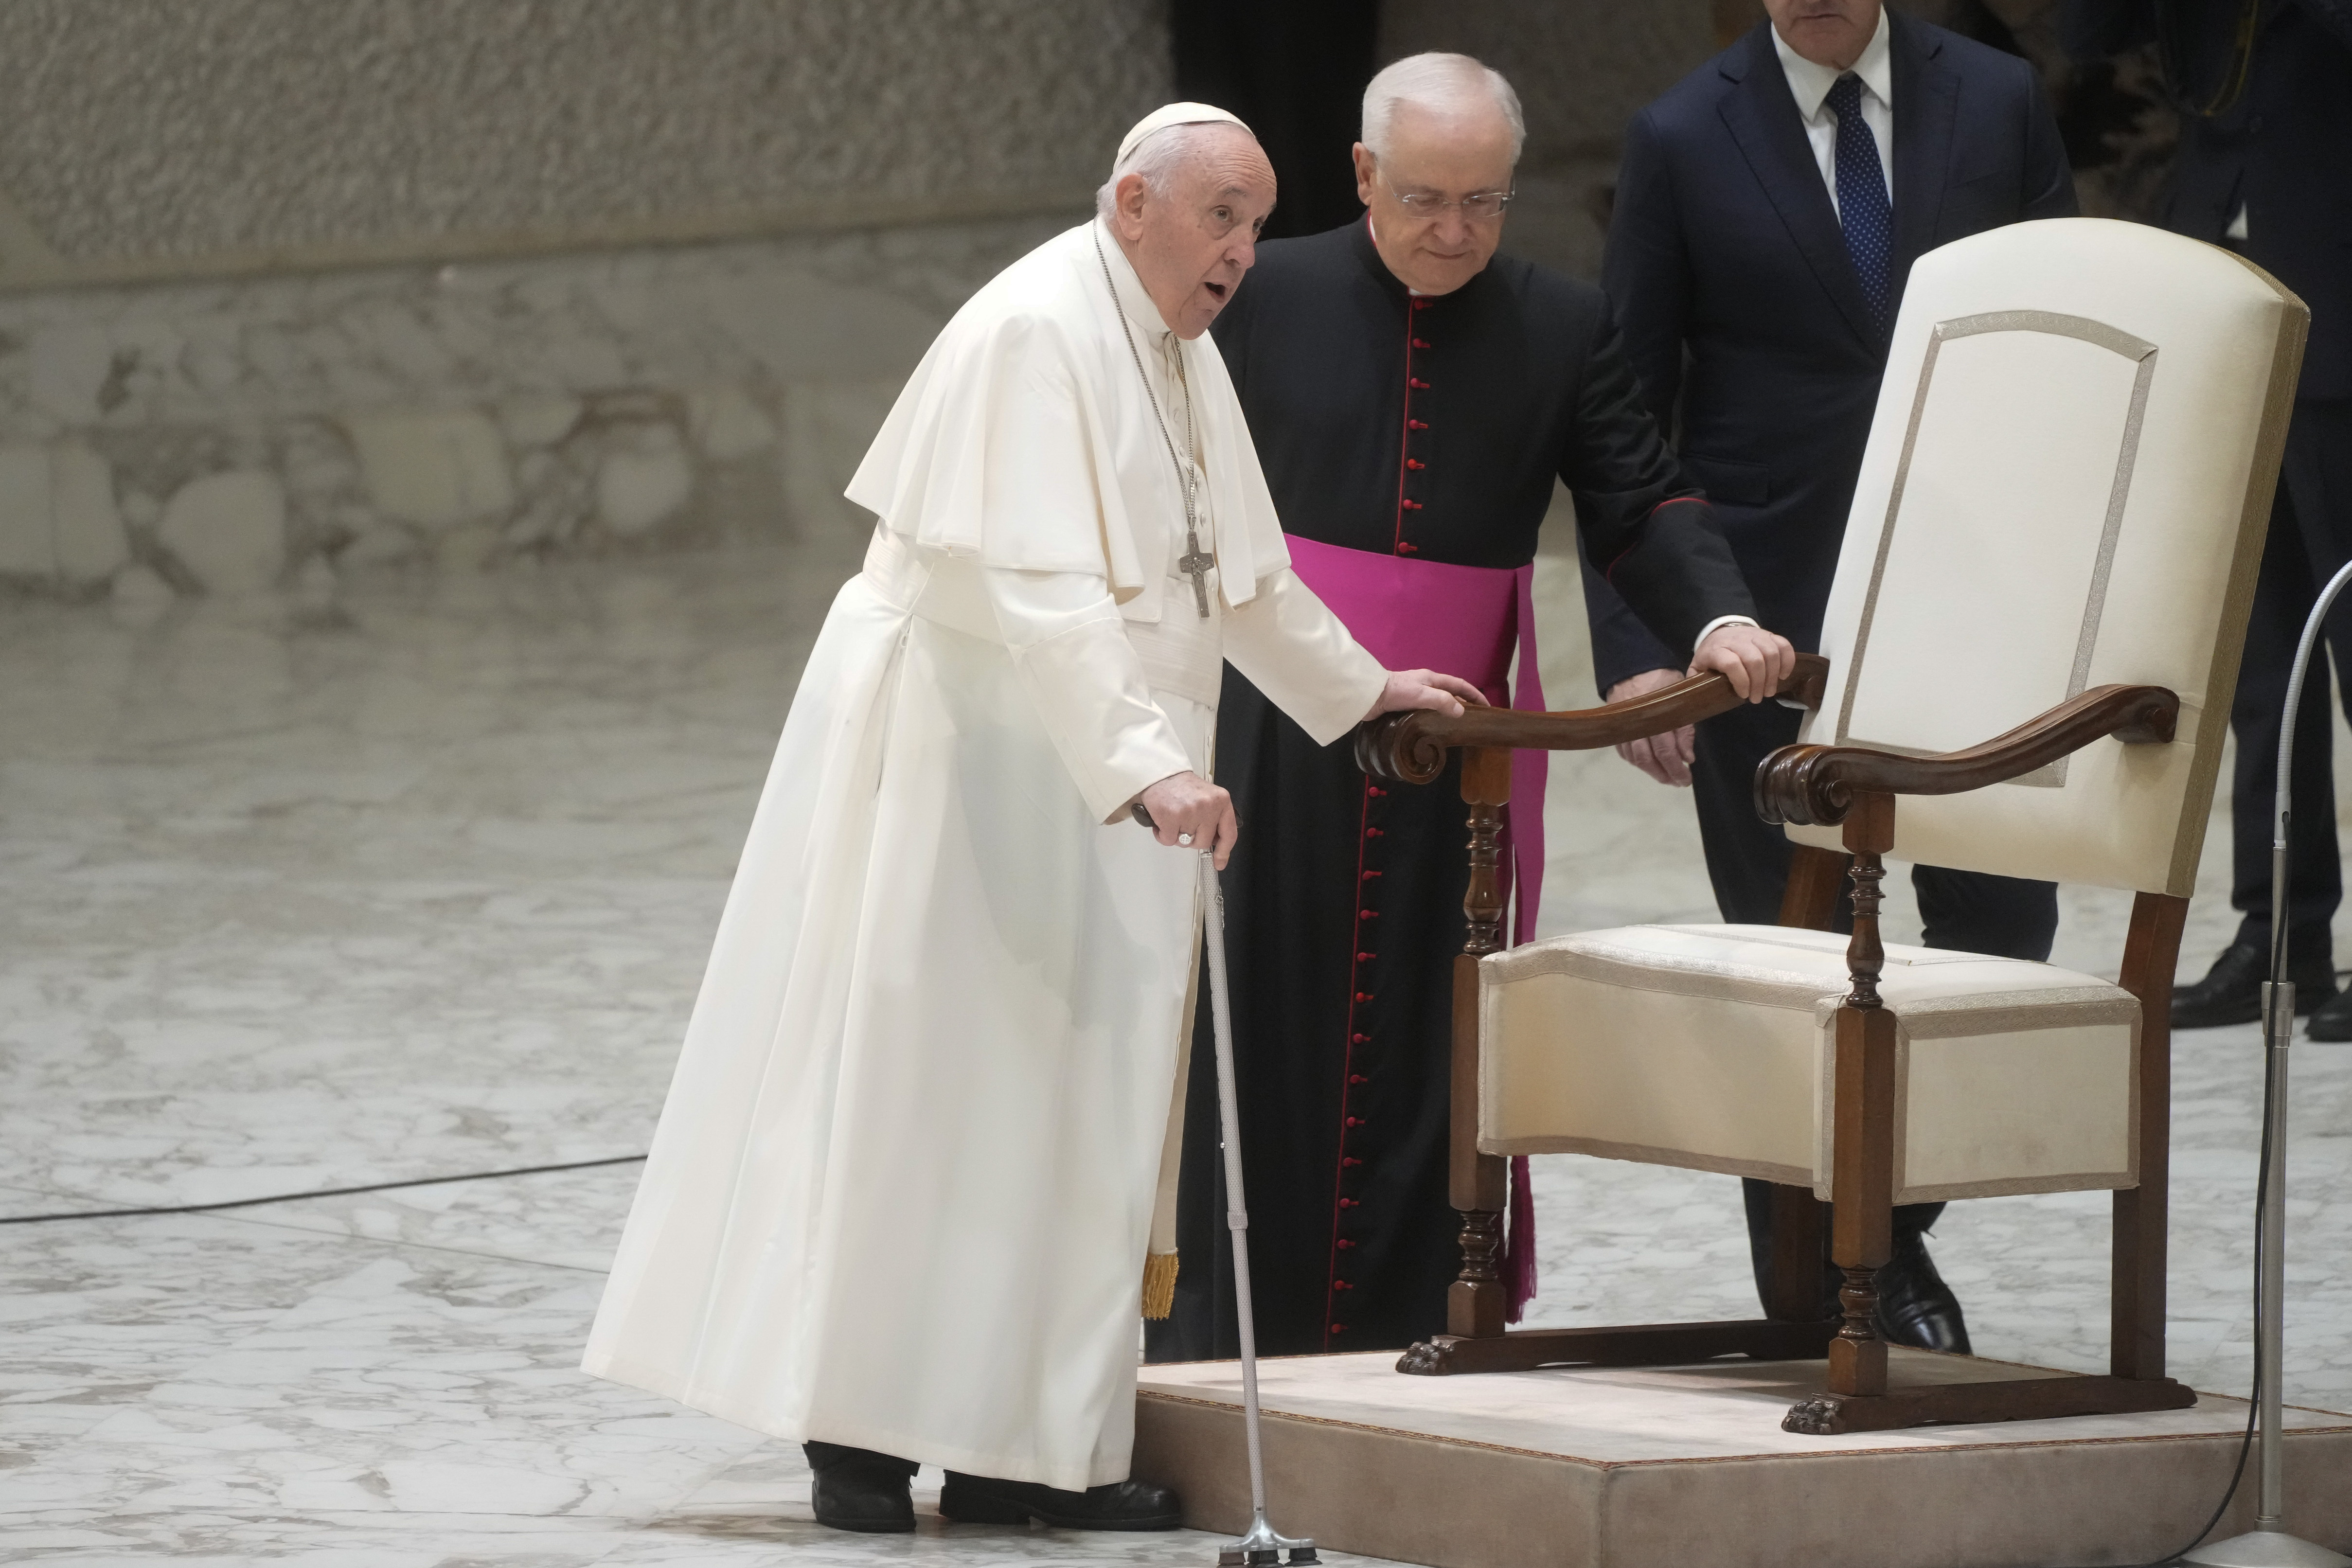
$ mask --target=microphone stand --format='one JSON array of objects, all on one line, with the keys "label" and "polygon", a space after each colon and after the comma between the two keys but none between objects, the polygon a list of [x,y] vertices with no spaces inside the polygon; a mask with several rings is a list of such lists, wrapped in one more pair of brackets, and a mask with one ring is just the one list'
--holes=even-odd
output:
[{"label": "microphone stand", "polygon": [[2255,1398],[2258,1405],[2258,1506],[2254,1531],[2186,1552],[2178,1561],[2205,1568],[2352,1568],[2352,1559],[2286,1532],[2284,1525],[2283,1415],[2282,1407],[2286,1148],[2288,1130],[2289,1056],[2295,1016],[2295,988],[2287,976],[2286,907],[2290,787],[2294,732],[2303,685],[2326,614],[2352,574],[2352,563],[2336,574],[2319,596],[2303,631],[2291,670],[2281,729],[2274,793],[2269,980],[2261,988],[2266,1073],[2257,1247]]}]

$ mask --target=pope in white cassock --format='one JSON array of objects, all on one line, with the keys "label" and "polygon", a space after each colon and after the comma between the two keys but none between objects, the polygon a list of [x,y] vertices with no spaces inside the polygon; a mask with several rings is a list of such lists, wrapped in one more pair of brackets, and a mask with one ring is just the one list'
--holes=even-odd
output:
[{"label": "pope in white cassock", "polygon": [[[1239,829],[1209,756],[1224,660],[1324,743],[1375,712],[1478,700],[1452,677],[1384,671],[1297,577],[1221,356],[1200,339],[1250,264],[1276,179],[1252,135],[1222,110],[1178,103],[1147,117],[1122,143],[1097,219],[1051,239],[984,286],[948,324],[909,381],[846,493],[880,518],[861,574],[840,590],[803,675],[740,865],[661,1121],[583,1362],[588,1370],[809,1447],[819,1521],[856,1530],[912,1529],[907,1479],[919,1460],[949,1469],[941,1511],[958,1520],[1131,1529],[1174,1527],[1176,1499],[1129,1479],[1139,1297],[1198,937],[1194,851],[1228,852]],[[1159,826],[1156,837],[1129,820],[1139,799]]]}]

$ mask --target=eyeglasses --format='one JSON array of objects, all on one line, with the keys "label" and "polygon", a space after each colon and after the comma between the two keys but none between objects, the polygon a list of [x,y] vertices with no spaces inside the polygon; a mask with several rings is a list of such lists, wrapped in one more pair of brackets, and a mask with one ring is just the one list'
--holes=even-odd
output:
[{"label": "eyeglasses", "polygon": [[1474,193],[1458,200],[1446,200],[1432,195],[1398,193],[1382,174],[1381,183],[1411,218],[1419,221],[1435,221],[1448,210],[1459,209],[1466,220],[1491,222],[1501,217],[1515,195],[1512,191]]}]

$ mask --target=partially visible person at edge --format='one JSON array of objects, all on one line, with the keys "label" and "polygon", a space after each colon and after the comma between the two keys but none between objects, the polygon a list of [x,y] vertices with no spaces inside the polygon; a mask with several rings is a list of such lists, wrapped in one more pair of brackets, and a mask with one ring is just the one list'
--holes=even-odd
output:
[{"label": "partially visible person at edge", "polygon": [[583,1362],[588,1370],[806,1447],[818,1522],[864,1532],[913,1530],[909,1479],[920,1461],[947,1468],[940,1511],[961,1521],[1153,1531],[1180,1522],[1172,1493],[1130,1477],[1137,1332],[1157,1176],[1199,935],[1199,856],[1229,857],[1239,831],[1228,794],[1207,779],[1220,669],[1228,658],[1327,742],[1370,715],[1413,707],[1458,713],[1477,689],[1449,675],[1383,669],[1293,573],[1240,411],[1215,352],[1197,341],[1241,280],[1276,192],[1273,171],[1248,131],[1223,110],[1179,103],[1145,119],[1121,145],[1095,216],[1013,263],[959,310],[913,374],[847,491],[878,518],[864,568],[834,602],[794,696]]},{"label": "partially visible person at edge", "polygon": [[[1810,649],[1818,639],[1907,270],[1924,251],[1993,226],[2077,212],[2063,148],[2042,89],[2028,63],[1866,0],[1766,0],[1767,19],[1637,115],[1629,128],[1602,273],[1650,407],[1711,500],[1763,619]],[[1754,810],[1751,784],[1760,761],[1795,738],[1800,714],[1767,704],[1620,748],[1627,760],[1664,784],[1692,786],[1710,881],[1726,921],[1769,923],[1780,915],[1792,846]],[[1919,865],[1913,878],[1928,945],[2032,960],[2047,959],[2058,920],[2053,885]],[[1934,1266],[1924,1241],[1944,1205],[1897,1207],[1892,1259],[1879,1275],[1879,1331],[1893,1342],[1965,1352],[1969,1345],[1962,1308]],[[1677,679],[1682,667],[1600,574],[1586,576],[1598,682],[1613,701]],[[1754,1267],[1762,1291],[1770,1260],[1771,1187],[1749,1179],[1744,1188]],[[1821,1314],[1835,1317],[1838,1275],[1824,1257]]]},{"label": "partially visible person at edge", "polygon": [[[1543,707],[1529,617],[1529,563],[1557,482],[1573,492],[1580,535],[1680,669],[1721,669],[1759,699],[1793,668],[1789,642],[1755,626],[1752,603],[1703,499],[1684,479],[1645,407],[1600,290],[1499,253],[1523,132],[1517,97],[1500,75],[1462,55],[1425,54],[1391,64],[1369,84],[1354,161],[1364,216],[1322,236],[1267,243],[1248,282],[1213,328],[1279,509],[1294,567],[1377,656],[1467,674],[1498,704],[1516,649],[1520,706]],[[1427,786],[1394,786],[1366,779],[1348,746],[1301,727],[1239,667],[1227,670],[1217,735],[1218,773],[1250,826],[1225,882],[1257,1345],[1274,1354],[1397,1347],[1444,1330],[1446,1289],[1463,1264],[1446,1182],[1452,966],[1464,943],[1467,860],[1457,764]],[[1205,1016],[1197,1026],[1175,1222],[1181,1258],[1170,1320],[1146,1326],[1153,1360],[1233,1356],[1237,1351],[1213,1081]],[[1542,752],[1520,752],[1509,810],[1517,940],[1532,934],[1541,868]],[[1533,1283],[1532,1217],[1521,1161],[1508,1255],[1516,1307]]]},{"label": "partially visible person at edge", "polygon": [[[2256,1021],[2261,984],[2268,977],[2276,753],[2293,653],[2321,588],[2352,554],[2352,0],[2068,0],[2061,20],[2068,51],[2084,59],[2156,41],[2167,89],[2180,111],[2183,134],[2161,221],[2177,233],[2229,247],[2271,273],[2311,307],[2310,330],[2232,706],[2232,907],[2242,914],[2239,931],[2202,980],[2174,993],[2172,1025],[2191,1029]],[[2289,971],[2313,1040],[2352,1041],[2352,992],[2337,992],[2331,925],[2343,891],[2332,766],[2329,677],[2326,658],[2314,660],[2296,711],[2286,911]],[[2352,661],[2352,597],[2344,598],[2325,624],[2340,680]]]}]

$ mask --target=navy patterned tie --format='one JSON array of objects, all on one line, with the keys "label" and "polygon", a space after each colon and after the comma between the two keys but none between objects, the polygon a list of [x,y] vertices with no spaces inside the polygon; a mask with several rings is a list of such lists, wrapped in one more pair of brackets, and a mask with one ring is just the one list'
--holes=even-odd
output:
[{"label": "navy patterned tie", "polygon": [[1840,216],[1845,242],[1875,323],[1883,331],[1886,326],[1891,268],[1892,221],[1879,149],[1860,108],[1862,82],[1851,72],[1837,79],[1824,100],[1836,116],[1835,174]]}]

